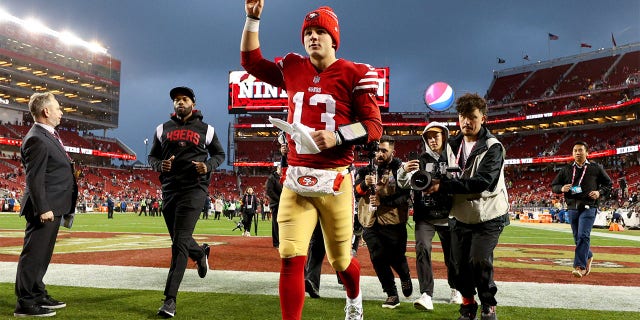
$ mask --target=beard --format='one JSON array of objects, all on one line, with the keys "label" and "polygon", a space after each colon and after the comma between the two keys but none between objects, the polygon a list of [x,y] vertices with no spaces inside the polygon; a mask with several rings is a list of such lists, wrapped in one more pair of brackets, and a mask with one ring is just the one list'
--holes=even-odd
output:
[{"label": "beard", "polygon": [[181,118],[184,118],[188,116],[192,113],[193,109],[193,107],[177,107],[175,110],[177,116]]}]

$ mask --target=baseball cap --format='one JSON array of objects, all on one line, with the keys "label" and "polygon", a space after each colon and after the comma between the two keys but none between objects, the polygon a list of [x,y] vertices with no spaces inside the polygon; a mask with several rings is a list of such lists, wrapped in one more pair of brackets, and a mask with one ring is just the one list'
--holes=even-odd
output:
[{"label": "baseball cap", "polygon": [[189,88],[184,86],[179,86],[181,87],[176,87],[170,90],[170,96],[171,100],[174,100],[176,96],[181,95],[183,95],[189,97],[194,103],[195,101],[195,96],[193,90]]},{"label": "baseball cap", "polygon": [[440,127],[436,126],[433,126],[429,128],[425,131],[425,133],[428,132],[437,132],[442,133],[443,131],[444,130]]}]

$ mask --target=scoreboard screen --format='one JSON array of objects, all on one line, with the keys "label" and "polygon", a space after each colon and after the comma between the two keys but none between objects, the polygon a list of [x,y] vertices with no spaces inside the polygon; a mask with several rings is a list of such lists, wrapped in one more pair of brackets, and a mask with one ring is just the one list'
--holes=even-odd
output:
[{"label": "scoreboard screen", "polygon": [[[228,106],[229,114],[236,114],[256,112],[282,112],[286,111],[288,103],[287,102],[288,96],[285,90],[271,85],[261,81],[245,71],[229,71],[229,77]],[[378,73],[379,82],[377,96],[378,105],[382,112],[389,112],[389,67],[375,68]]]}]

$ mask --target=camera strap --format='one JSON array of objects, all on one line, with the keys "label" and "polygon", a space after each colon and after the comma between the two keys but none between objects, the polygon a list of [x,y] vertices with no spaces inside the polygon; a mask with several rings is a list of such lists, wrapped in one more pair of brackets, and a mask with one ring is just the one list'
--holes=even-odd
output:
[{"label": "camera strap", "polygon": [[[466,167],[467,161],[471,152],[475,146],[476,142],[471,143],[467,146],[463,138],[459,147],[458,152],[456,156],[456,162],[459,166],[460,164],[460,160],[462,157],[463,163],[461,169],[460,175],[462,175]],[[468,154],[466,151],[467,147],[469,150]]]}]

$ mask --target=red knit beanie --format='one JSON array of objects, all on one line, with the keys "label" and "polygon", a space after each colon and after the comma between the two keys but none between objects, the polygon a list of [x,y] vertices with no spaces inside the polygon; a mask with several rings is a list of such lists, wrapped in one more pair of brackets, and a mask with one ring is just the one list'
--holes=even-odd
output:
[{"label": "red knit beanie", "polygon": [[301,32],[302,34],[302,40],[304,43],[304,33],[305,29],[312,26],[324,28],[330,35],[335,43],[336,47],[335,48],[337,52],[339,46],[340,40],[340,33],[338,19],[337,15],[333,12],[332,8],[326,6],[322,6],[315,10],[308,13],[305,17],[303,23]]}]

